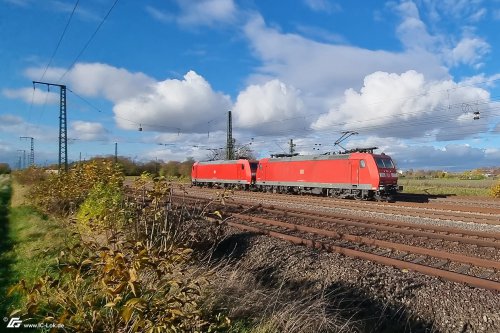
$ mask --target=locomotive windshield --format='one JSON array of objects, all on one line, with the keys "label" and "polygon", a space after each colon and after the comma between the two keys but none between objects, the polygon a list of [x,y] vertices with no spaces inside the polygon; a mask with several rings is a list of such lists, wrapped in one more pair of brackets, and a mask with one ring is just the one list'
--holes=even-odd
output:
[{"label": "locomotive windshield", "polygon": [[375,157],[375,159],[376,163],[379,168],[395,168],[395,167],[391,159],[389,158]]}]

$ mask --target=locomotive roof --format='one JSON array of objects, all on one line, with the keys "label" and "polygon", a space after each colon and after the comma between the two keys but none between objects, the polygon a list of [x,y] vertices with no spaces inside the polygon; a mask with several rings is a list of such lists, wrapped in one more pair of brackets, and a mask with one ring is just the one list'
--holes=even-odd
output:
[{"label": "locomotive roof", "polygon": [[354,152],[352,153],[341,154],[317,155],[300,155],[291,157],[269,158],[268,159],[269,162],[296,161],[324,160],[343,160],[348,159],[355,156],[359,157],[368,155],[371,156],[382,157],[386,157],[391,158],[383,153],[379,154],[375,154],[366,152]]},{"label": "locomotive roof", "polygon": [[247,161],[250,163],[254,162],[257,163],[258,161],[244,159],[240,159],[238,160],[224,160],[206,161],[201,161],[197,163],[200,164],[204,165],[209,164],[239,164],[243,162],[243,161]]},{"label": "locomotive roof", "polygon": [[269,158],[268,161],[270,162],[291,161],[296,161],[317,160],[340,160],[349,159],[351,155],[352,154],[336,154],[332,155],[302,155],[290,157],[276,158]]}]

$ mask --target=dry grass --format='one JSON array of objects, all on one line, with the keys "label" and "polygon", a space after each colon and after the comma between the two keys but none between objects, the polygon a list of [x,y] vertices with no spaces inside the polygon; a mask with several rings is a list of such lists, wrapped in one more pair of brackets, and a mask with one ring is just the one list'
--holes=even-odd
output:
[{"label": "dry grass", "polygon": [[207,292],[205,307],[210,311],[223,311],[234,320],[242,322],[241,327],[235,326],[235,332],[264,333],[307,333],[330,332],[358,332],[355,322],[345,317],[342,309],[332,306],[332,299],[337,299],[339,295],[332,296],[333,291],[329,291],[318,285],[309,284],[305,281],[296,281],[285,272],[279,277],[279,281],[270,282],[265,279],[266,274],[256,274],[255,268],[241,263],[234,264],[227,262],[220,262],[211,268],[212,276],[212,289]]},{"label": "dry grass", "polygon": [[13,188],[13,190],[11,200],[11,207],[17,207],[28,204],[28,199],[27,201],[26,196],[28,194],[30,186],[28,185],[23,185],[21,184],[14,178],[12,182]]},{"label": "dry grass", "polygon": [[434,195],[448,195],[471,196],[481,196],[485,197],[490,194],[490,190],[496,181],[494,179],[472,180],[450,179],[417,179],[401,178],[398,182],[399,185],[403,185],[405,193],[425,194]]}]

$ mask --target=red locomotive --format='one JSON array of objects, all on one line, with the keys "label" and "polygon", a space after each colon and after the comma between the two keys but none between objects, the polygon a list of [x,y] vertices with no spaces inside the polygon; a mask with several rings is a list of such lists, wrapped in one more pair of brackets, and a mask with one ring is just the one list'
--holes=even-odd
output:
[{"label": "red locomotive", "polygon": [[192,165],[192,181],[193,185],[205,186],[204,185],[210,186],[217,185],[230,186],[234,185],[248,189],[255,183],[255,174],[258,162],[242,159],[237,160],[226,160],[202,162],[197,162]]},{"label": "red locomotive", "polygon": [[337,197],[349,197],[359,199],[367,199],[390,200],[391,196],[401,189],[397,184],[398,176],[395,166],[390,156],[383,154],[374,154],[372,150],[355,150],[344,153],[328,155],[294,156],[267,158],[256,161],[241,160],[225,161],[198,162],[193,165],[192,174],[192,185],[218,185],[229,186],[233,185],[247,189],[285,193],[311,193]]}]

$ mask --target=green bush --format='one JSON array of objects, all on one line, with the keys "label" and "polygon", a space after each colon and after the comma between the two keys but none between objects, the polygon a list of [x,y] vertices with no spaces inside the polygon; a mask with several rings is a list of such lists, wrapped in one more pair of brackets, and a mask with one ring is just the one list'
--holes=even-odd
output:
[{"label": "green bush", "polygon": [[87,234],[90,232],[101,232],[108,229],[113,230],[120,229],[123,225],[125,218],[125,212],[122,208],[123,198],[122,188],[112,183],[111,184],[97,183],[93,187],[84,201],[80,206],[76,215],[79,233]]},{"label": "green bush", "polygon": [[107,161],[93,161],[88,163],[76,165],[67,172],[63,172],[55,174],[51,174],[41,181],[33,186],[30,191],[30,198],[35,205],[45,213],[61,216],[66,216],[76,211],[86,198],[95,185],[100,183],[104,185],[121,186],[123,183],[124,177],[120,169],[111,162]]}]

